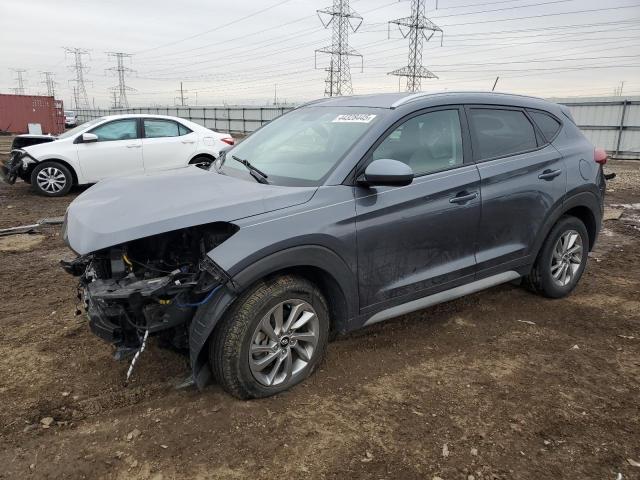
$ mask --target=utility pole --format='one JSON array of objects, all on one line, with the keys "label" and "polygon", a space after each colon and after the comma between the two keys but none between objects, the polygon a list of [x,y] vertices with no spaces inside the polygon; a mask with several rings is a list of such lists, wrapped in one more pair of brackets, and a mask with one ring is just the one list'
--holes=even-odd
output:
[{"label": "utility pole", "polygon": [[354,49],[349,47],[348,40],[349,31],[356,32],[364,19],[349,6],[349,0],[333,0],[333,6],[316,11],[324,28],[332,27],[332,42],[330,46],[315,50],[317,67],[317,53],[325,53],[331,55],[327,76],[325,83],[325,96],[332,96],[349,95],[353,93],[349,60],[350,56],[360,57],[362,66],[362,55]]},{"label": "utility pole", "polygon": [[183,82],[180,82],[180,89],[176,91],[179,93],[179,97],[175,97],[176,103],[177,105],[179,100],[179,105],[184,106],[186,105],[185,101],[189,99],[187,98],[189,97],[185,96],[185,93],[188,93],[188,90],[184,90],[183,87]]},{"label": "utility pole", "polygon": [[117,65],[106,70],[117,74],[118,80],[118,86],[111,87],[110,90],[118,92],[118,100],[114,108],[129,108],[129,105],[127,97],[127,91],[135,90],[133,88],[126,86],[125,79],[126,74],[134,72],[133,70],[124,66],[124,59],[133,57],[131,54],[120,52],[106,52],[108,56],[115,57]]},{"label": "utility pole", "polygon": [[55,97],[55,86],[57,83],[54,79],[55,74],[49,70],[44,72],[39,72],[44,76],[44,80],[41,83],[46,85],[47,89],[47,96]]},{"label": "utility pole", "polygon": [[75,79],[71,80],[72,83],[75,83],[74,92],[75,105],[76,109],[80,108],[89,109],[89,102],[85,84],[84,75],[88,70],[88,67],[84,66],[82,57],[84,55],[88,55],[89,51],[84,49],[65,47],[65,53],[74,55],[74,63],[68,67],[75,72]]},{"label": "utility pole", "polygon": [[390,75],[407,78],[406,91],[411,92],[419,92],[421,89],[421,78],[438,78],[434,73],[423,67],[422,63],[423,41],[428,41],[434,36],[436,32],[440,32],[442,42],[442,29],[436,25],[425,16],[425,4],[426,0],[411,0],[411,16],[396,19],[389,22],[388,27],[390,37],[391,25],[396,25],[404,38],[409,38],[409,49],[408,62],[407,66],[400,68],[388,73]]},{"label": "utility pole", "polygon": [[24,80],[23,74],[27,71],[23,69],[12,69],[12,71],[16,74],[16,78],[15,78],[17,87],[13,88],[14,94],[19,95],[25,95]]}]

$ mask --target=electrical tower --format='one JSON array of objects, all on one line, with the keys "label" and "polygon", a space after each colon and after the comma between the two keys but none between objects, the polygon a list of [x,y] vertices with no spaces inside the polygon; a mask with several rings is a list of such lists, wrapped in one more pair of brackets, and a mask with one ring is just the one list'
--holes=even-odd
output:
[{"label": "electrical tower", "polygon": [[17,85],[14,89],[13,87],[14,94],[19,95],[25,95],[24,80],[23,74],[27,71],[23,69],[12,69],[12,71],[16,74],[16,78],[15,78]]},{"label": "electrical tower", "polygon": [[129,108],[129,105],[126,92],[134,90],[133,88],[126,86],[125,79],[125,74],[134,72],[133,70],[124,66],[124,58],[131,58],[131,54],[119,52],[107,52],[107,56],[112,56],[116,58],[117,66],[109,68],[109,71],[117,73],[118,79],[118,86],[109,88],[110,90],[118,92],[117,102],[114,102],[114,108]]},{"label": "electrical tower", "polygon": [[84,49],[76,48],[71,48],[65,47],[65,53],[73,54],[74,58],[74,64],[68,67],[75,72],[75,79],[71,80],[71,82],[75,83],[74,90],[74,94],[75,108],[89,109],[90,106],[86,89],[84,77],[84,73],[88,71],[88,67],[84,66],[82,58],[83,55],[88,55],[89,51]]},{"label": "electrical tower", "polygon": [[47,95],[53,97],[55,97],[55,86],[57,83],[54,79],[54,73],[50,71],[46,71],[44,72],[39,72],[44,76],[44,80],[41,83],[45,84],[47,87]]},{"label": "electrical tower", "polygon": [[187,104],[185,103],[188,99],[188,96],[184,95],[189,92],[188,91],[183,89],[183,82],[180,82],[180,89],[176,91],[179,93],[179,97],[175,97],[175,101],[176,105],[184,106]]},{"label": "electrical tower", "polygon": [[390,21],[388,28],[390,37],[391,25],[397,25],[399,30],[404,38],[409,38],[409,46],[408,65],[388,73],[390,75],[407,78],[406,91],[413,92],[419,92],[421,89],[421,78],[438,78],[433,72],[422,66],[423,41],[429,41],[439,31],[442,39],[443,32],[441,28],[436,25],[425,16],[425,6],[426,0],[411,0],[411,16]]},{"label": "electrical tower", "polygon": [[333,6],[316,11],[325,29],[332,26],[332,42],[330,46],[316,50],[316,69],[317,67],[317,53],[325,53],[331,55],[325,86],[325,96],[332,96],[349,95],[353,93],[349,60],[350,56],[360,57],[362,64],[362,55],[348,45],[349,30],[355,33],[362,23],[363,18],[349,6],[349,0],[333,0]]}]

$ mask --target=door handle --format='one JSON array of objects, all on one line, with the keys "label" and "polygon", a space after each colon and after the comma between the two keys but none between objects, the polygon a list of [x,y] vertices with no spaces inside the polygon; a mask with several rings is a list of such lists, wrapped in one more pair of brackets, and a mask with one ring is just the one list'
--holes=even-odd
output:
[{"label": "door handle", "polygon": [[141,148],[142,145],[138,144],[130,144],[125,146],[128,148]]},{"label": "door handle", "polygon": [[478,196],[477,192],[470,193],[464,192],[459,193],[459,194],[452,198],[450,198],[449,202],[455,204],[463,204],[468,202],[478,197]]},{"label": "door handle", "polygon": [[187,144],[192,144],[196,142],[194,141],[183,141],[180,143]]},{"label": "door handle", "polygon": [[553,179],[562,174],[562,170],[559,169],[555,170],[553,170],[548,169],[543,171],[538,177],[539,179],[548,181]]}]

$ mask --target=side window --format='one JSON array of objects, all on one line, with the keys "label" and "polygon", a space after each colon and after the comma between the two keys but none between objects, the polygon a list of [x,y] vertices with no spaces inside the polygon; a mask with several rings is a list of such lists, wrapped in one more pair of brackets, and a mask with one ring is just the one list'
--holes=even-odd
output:
[{"label": "side window", "polygon": [[118,120],[107,123],[92,130],[89,132],[98,136],[98,141],[112,141],[134,139],[138,138],[137,131],[137,119],[127,119],[125,120]]},{"label": "side window", "polygon": [[154,119],[144,119],[143,121],[145,138],[175,137],[180,136],[178,123],[170,120]]},{"label": "side window", "polygon": [[561,123],[549,114],[540,111],[528,110],[529,113],[538,127],[542,132],[546,140],[549,142],[554,138],[561,126]]},{"label": "side window", "polygon": [[186,135],[192,132],[192,130],[183,125],[179,123],[178,125],[179,131],[179,135],[181,136]]},{"label": "side window", "polygon": [[432,172],[449,169],[463,164],[462,136],[458,110],[441,110],[420,115],[413,117],[402,124],[386,137],[373,153],[372,160],[387,158],[404,162],[411,167],[416,175],[420,175]]},{"label": "side window", "polygon": [[533,126],[524,113],[518,110],[510,110],[479,108],[471,108],[470,113],[470,125],[477,157],[479,161],[520,153],[537,148],[536,134]]}]

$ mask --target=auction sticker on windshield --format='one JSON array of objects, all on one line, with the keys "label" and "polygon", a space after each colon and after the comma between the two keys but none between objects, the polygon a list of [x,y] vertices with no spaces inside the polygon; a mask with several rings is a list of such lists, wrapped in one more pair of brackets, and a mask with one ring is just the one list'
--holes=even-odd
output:
[{"label": "auction sticker on windshield", "polygon": [[341,114],[336,117],[332,122],[333,123],[341,122],[358,123],[369,123],[377,116],[374,114]]}]

